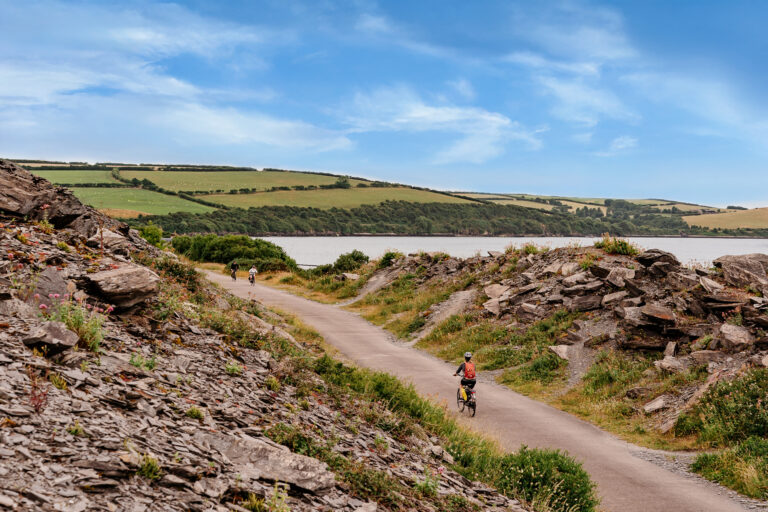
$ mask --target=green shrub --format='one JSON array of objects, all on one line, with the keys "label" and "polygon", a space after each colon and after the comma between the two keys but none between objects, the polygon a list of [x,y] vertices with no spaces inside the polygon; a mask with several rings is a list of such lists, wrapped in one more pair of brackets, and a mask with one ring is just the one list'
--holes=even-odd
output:
[{"label": "green shrub", "polygon": [[191,406],[185,413],[186,416],[192,419],[201,420],[205,417],[203,411],[195,406]]},{"label": "green shrub", "polygon": [[140,236],[146,240],[150,244],[157,247],[161,247],[163,243],[162,239],[163,237],[163,232],[162,228],[152,223],[150,220],[146,225],[140,227],[139,230]]},{"label": "green shrub", "polygon": [[584,391],[586,395],[612,396],[620,392],[622,388],[635,382],[641,377],[643,371],[650,367],[651,361],[627,356],[613,350],[606,350],[598,353],[593,364],[583,377]]},{"label": "green shrub", "polygon": [[59,321],[64,323],[68,329],[76,333],[79,337],[79,345],[94,352],[99,352],[100,343],[103,339],[103,324],[105,320],[105,316],[98,310],[101,308],[93,308],[89,305],[83,302],[70,300],[64,300],[52,306],[51,311],[48,315],[50,320]]},{"label": "green shrub", "polygon": [[336,273],[350,272],[356,270],[369,261],[369,257],[357,249],[350,252],[340,255],[333,264],[333,268]]},{"label": "green shrub", "polygon": [[152,356],[151,358],[144,358],[140,353],[132,353],[130,360],[130,364],[138,368],[142,368],[148,371],[152,371],[156,368],[157,362],[156,356]]},{"label": "green shrub", "polygon": [[627,240],[616,237],[611,237],[605,234],[602,239],[594,243],[594,247],[604,250],[607,254],[613,254],[633,256],[639,253],[639,248]]},{"label": "green shrub", "polygon": [[151,480],[158,480],[162,475],[162,470],[159,463],[156,458],[152,457],[150,454],[146,454],[142,457],[140,465],[137,471],[137,474]]},{"label": "green shrub", "polygon": [[76,420],[74,424],[67,427],[66,430],[68,433],[76,437],[82,437],[86,435],[85,431],[81,424]]},{"label": "green shrub", "polygon": [[437,492],[439,487],[440,481],[439,476],[434,474],[431,470],[425,471],[424,480],[418,481],[413,486],[415,490],[416,490],[424,496],[433,497],[437,496]]},{"label": "green shrub", "polygon": [[394,251],[387,251],[381,258],[378,263],[378,268],[386,268],[391,266],[395,260],[402,258],[404,254]]},{"label": "green shrub", "polygon": [[242,367],[238,364],[236,362],[226,363],[225,369],[228,374],[232,376],[236,376],[241,374],[242,372]]},{"label": "green shrub", "polygon": [[520,370],[520,376],[523,380],[530,381],[537,381],[543,383],[550,383],[557,375],[557,370],[566,365],[558,356],[550,351],[546,351],[534,359],[527,365]]},{"label": "green shrub", "polygon": [[703,423],[698,415],[692,415],[687,413],[683,413],[678,416],[674,426],[674,434],[679,437],[700,433],[703,427]]},{"label": "green shrub", "polygon": [[594,484],[590,481],[589,476],[575,460],[559,451],[552,450],[528,449],[524,444],[517,453],[504,456],[501,465],[501,474],[498,480],[498,487],[503,493],[512,491],[523,500],[545,507],[553,512],[594,511],[598,503]]},{"label": "green shrub", "polygon": [[268,389],[273,392],[277,392],[280,388],[280,383],[276,377],[272,375],[271,375],[266,378],[265,384]]},{"label": "green shrub", "polygon": [[708,391],[691,413],[699,416],[702,423],[700,436],[702,440],[717,446],[745,439],[751,436],[766,437],[768,432],[768,369],[753,369],[733,381],[721,381]]},{"label": "green shrub", "polygon": [[734,447],[717,454],[700,454],[691,466],[692,470],[711,480],[718,482],[743,494],[757,499],[768,500],[768,439],[757,437],[749,437]]},{"label": "green shrub", "polygon": [[255,262],[260,271],[284,269],[296,270],[298,268],[295,261],[276,245],[261,239],[255,239],[242,235],[234,235],[218,236],[214,234],[174,237],[171,243],[175,251],[194,261],[231,264],[236,259],[242,268]]}]

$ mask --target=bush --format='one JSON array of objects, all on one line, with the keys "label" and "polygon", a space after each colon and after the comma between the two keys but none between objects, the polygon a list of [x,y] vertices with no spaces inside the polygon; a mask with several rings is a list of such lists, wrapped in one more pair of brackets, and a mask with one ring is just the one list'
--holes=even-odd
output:
[{"label": "bush", "polygon": [[176,237],[171,242],[174,250],[194,261],[230,264],[233,260],[237,260],[241,265],[257,262],[257,268],[259,264],[268,265],[280,265],[283,269],[297,270],[296,262],[285,253],[280,247],[261,239],[252,239],[247,236],[230,235],[224,236],[218,236],[214,234]]},{"label": "bush", "polygon": [[188,409],[185,413],[186,416],[192,419],[201,420],[204,418],[204,414],[202,410],[201,410],[195,406],[193,406]]},{"label": "bush", "polygon": [[594,484],[590,481],[589,476],[575,460],[559,451],[551,450],[529,449],[524,444],[517,453],[504,456],[501,465],[501,473],[497,485],[500,491],[505,492],[514,491],[517,496],[530,503],[534,503],[554,512],[567,512],[575,510],[583,512],[595,510],[598,503]]},{"label": "bush", "polygon": [[146,225],[140,227],[139,232],[142,238],[152,245],[158,247],[162,246],[163,240],[162,242],[163,232],[162,228],[152,223],[150,220]]},{"label": "bush", "polygon": [[105,320],[105,316],[100,312],[99,308],[94,308],[83,302],[66,299],[52,306],[52,311],[48,316],[50,320],[63,322],[68,329],[76,333],[79,337],[79,345],[94,352],[98,352],[103,336],[103,324]]},{"label": "bush", "polygon": [[715,445],[726,445],[731,442],[743,440],[751,436],[766,437],[768,433],[768,389],[768,369],[755,369],[746,373],[741,377],[729,382],[720,382],[706,393],[691,413],[701,420],[700,439]]},{"label": "bush", "polygon": [[638,254],[639,250],[636,246],[627,240],[615,237],[611,237],[605,234],[602,239],[594,243],[594,247],[604,250],[608,254],[628,255],[631,256]]},{"label": "bush", "polygon": [[378,268],[386,268],[392,265],[393,262],[398,259],[404,257],[401,253],[394,251],[387,251],[381,258],[378,264]]}]

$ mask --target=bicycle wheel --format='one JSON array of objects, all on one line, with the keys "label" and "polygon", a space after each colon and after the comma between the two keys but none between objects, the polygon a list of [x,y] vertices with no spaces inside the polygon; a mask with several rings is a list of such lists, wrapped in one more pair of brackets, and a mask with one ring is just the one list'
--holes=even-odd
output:
[{"label": "bicycle wheel", "polygon": [[469,404],[468,403],[469,412],[471,417],[474,417],[476,413],[476,401],[474,401]]},{"label": "bicycle wheel", "polygon": [[465,402],[462,398],[461,393],[461,389],[460,389],[458,390],[457,391],[457,407],[459,411],[459,412],[463,412],[465,406]]}]

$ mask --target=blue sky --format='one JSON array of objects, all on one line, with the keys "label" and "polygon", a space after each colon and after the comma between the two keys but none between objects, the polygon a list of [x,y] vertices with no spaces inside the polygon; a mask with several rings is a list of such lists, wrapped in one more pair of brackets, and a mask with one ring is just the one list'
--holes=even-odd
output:
[{"label": "blue sky", "polygon": [[614,2],[444,1],[313,1],[65,2],[0,0],[0,156],[70,160],[225,164],[329,171],[447,189],[585,196],[660,197],[712,204],[768,206],[768,72],[763,64],[768,44],[761,21],[768,15],[768,4],[756,1],[618,1]]}]

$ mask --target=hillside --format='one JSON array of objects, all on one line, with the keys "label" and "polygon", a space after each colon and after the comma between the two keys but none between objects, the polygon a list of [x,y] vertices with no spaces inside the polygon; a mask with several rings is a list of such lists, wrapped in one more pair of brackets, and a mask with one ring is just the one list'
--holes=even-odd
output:
[{"label": "hillside", "polygon": [[[622,235],[709,236],[768,237],[768,219],[762,210],[732,210],[662,199],[624,199],[567,197],[521,194],[465,192],[451,193],[339,175],[282,170],[207,166],[103,163],[97,164],[41,162],[25,162],[37,175],[71,188],[80,199],[115,217],[128,219],[149,216],[186,215],[183,219],[153,218],[168,230],[183,232],[199,230],[233,231],[251,234],[351,234],[355,233],[420,234],[527,235],[533,234],[590,235],[608,232]],[[407,202],[417,205],[411,218],[380,218],[377,226],[371,226],[364,213],[367,208],[378,208],[386,202]],[[266,208],[263,216],[271,217],[281,207],[301,208],[289,211],[284,224],[275,228],[244,221],[245,213],[229,214],[228,209]],[[474,203],[488,205],[486,209],[463,208],[460,224],[437,227],[444,222],[429,215],[429,204],[470,206]],[[307,229],[306,218],[317,216],[312,209],[356,211],[342,225],[338,216],[329,224],[323,223]],[[514,207],[524,208],[529,217],[540,219],[536,228],[521,220],[523,213]],[[489,223],[488,218],[506,218],[500,225]],[[538,217],[533,211],[547,212],[551,217]],[[497,206],[512,207],[500,214]]]},{"label": "hillside", "polygon": [[[552,464],[579,468],[561,454],[528,449],[522,456],[501,454],[492,444],[461,429],[445,412],[392,377],[344,366],[323,352],[320,336],[292,319],[222,292],[172,255],[149,245],[128,227],[80,204],[70,193],[0,161],[0,419],[0,507],[13,510],[138,510],[161,511],[212,510],[364,512],[384,511],[525,512],[514,496],[559,501],[564,511],[572,491]],[[569,469],[569,482],[579,481],[582,503],[595,503],[584,471]],[[519,474],[543,475],[545,460],[550,460],[546,477],[524,484]],[[488,486],[498,483],[504,494]]]}]

